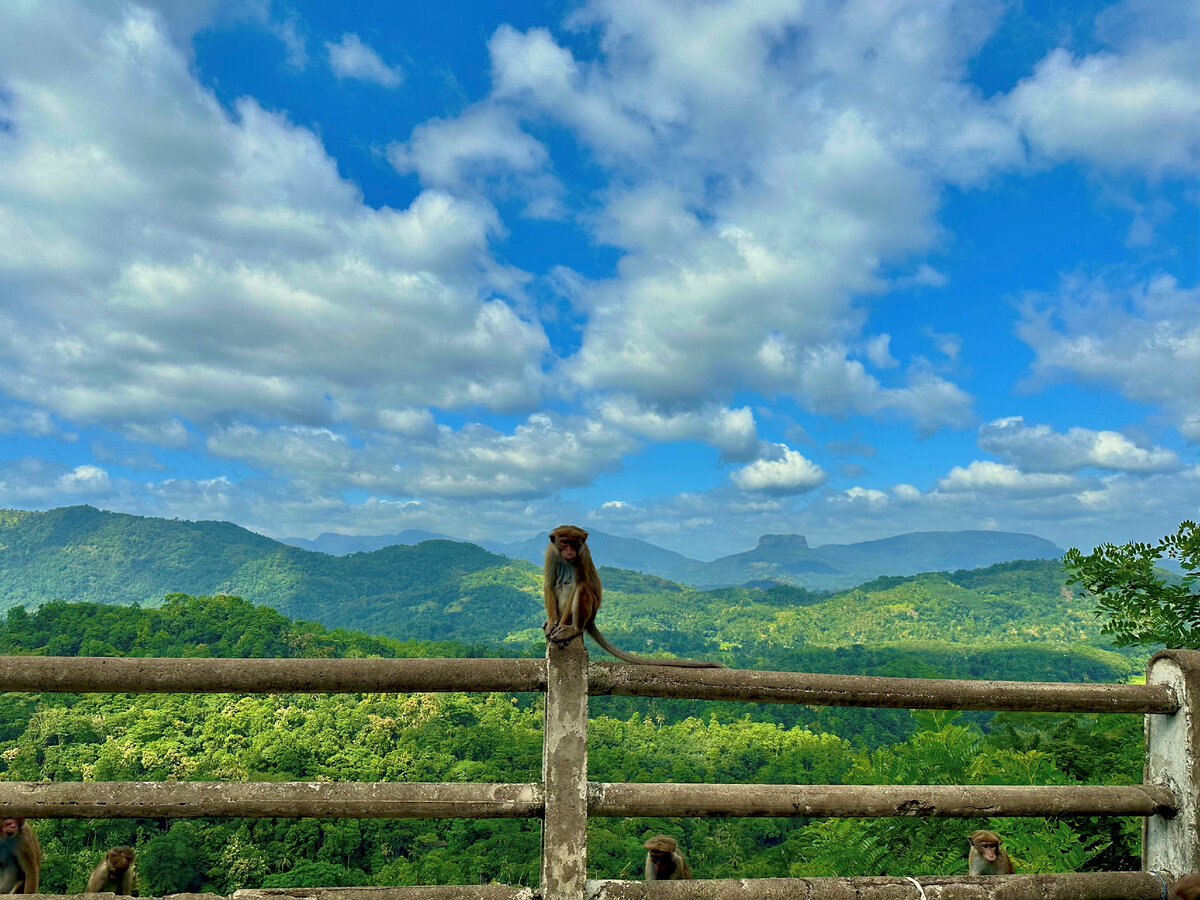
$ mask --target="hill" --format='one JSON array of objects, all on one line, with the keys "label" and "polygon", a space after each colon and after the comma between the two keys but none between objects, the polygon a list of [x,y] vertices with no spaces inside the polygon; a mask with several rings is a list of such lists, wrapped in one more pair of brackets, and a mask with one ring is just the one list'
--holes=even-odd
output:
[{"label": "hill", "polygon": [[[0,608],[39,605],[51,600],[156,605],[169,593],[238,595],[293,617],[405,640],[443,640],[505,649],[510,653],[540,652],[543,611],[538,568],[491,553],[473,544],[433,541],[338,557],[288,546],[226,523],[153,519],[72,507],[36,513],[0,513]],[[610,639],[630,651],[719,658],[727,664],[757,668],[838,670],[812,653],[873,652],[916,644],[948,648],[943,656],[957,659],[964,647],[1010,647],[1019,644],[1068,646],[1090,658],[1106,650],[1090,606],[1067,591],[1058,561],[1007,562],[982,569],[888,577],[830,594],[775,583],[701,590],[642,573],[600,567],[606,594],[599,624]],[[812,561],[802,539],[785,539],[761,545],[764,555],[792,555],[784,565],[806,566]]]},{"label": "hill", "polygon": [[820,589],[844,589],[881,576],[914,574],[931,571],[970,569],[1021,559],[1058,559],[1063,552],[1050,541],[1028,534],[986,531],[914,532],[873,541],[810,547],[802,535],[763,535],[755,549],[708,562],[689,561],[661,572],[662,576],[704,588],[769,581]]},{"label": "hill", "polygon": [[469,643],[497,639],[497,623],[545,618],[535,569],[530,565],[491,554],[476,545],[433,540],[413,547],[391,546],[375,552],[336,557],[284,545],[226,522],[190,522],[132,516],[76,506],[42,512],[0,511],[0,610],[19,605],[36,606],[54,600],[156,604],[167,594],[234,594],[274,608],[288,616],[408,639],[448,639]]},{"label": "hill", "polygon": [[[879,540],[809,547],[805,536],[793,534],[764,534],[754,549],[705,562],[638,539],[620,537],[593,530],[588,540],[595,560],[611,567],[639,571],[698,587],[719,587],[744,584],[782,583],[825,590],[847,588],[879,576],[914,574],[929,571],[976,568],[1019,559],[1058,559],[1063,552],[1051,542],[1030,534],[989,531],[932,532],[909,533]],[[413,529],[394,534],[360,536],[326,533],[315,539],[287,538],[285,544],[335,555],[377,550],[390,545],[410,545],[433,539],[458,540],[441,534]],[[512,543],[485,540],[474,542],[491,552],[541,565],[545,547],[545,533]]]},{"label": "hill", "polygon": [[[610,566],[644,572],[696,587],[721,587],[734,585],[776,583],[826,590],[844,589],[880,576],[915,574],[928,571],[970,569],[1021,559],[1058,559],[1063,551],[1048,540],[1029,534],[989,531],[919,532],[870,541],[809,547],[805,536],[793,534],[769,534],[761,536],[755,549],[709,561],[696,560],[641,540],[617,537],[593,530],[588,540],[596,560]],[[525,541],[507,544],[484,541],[481,545],[494,552],[540,564],[546,539],[540,534]]]},{"label": "hill", "polygon": [[351,535],[329,532],[322,533],[316,539],[307,539],[296,537],[283,538],[282,543],[299,548],[332,555],[347,555],[360,552],[368,552],[394,545],[412,545],[429,540],[458,540],[448,535],[416,529],[407,529],[398,533],[377,535]]}]

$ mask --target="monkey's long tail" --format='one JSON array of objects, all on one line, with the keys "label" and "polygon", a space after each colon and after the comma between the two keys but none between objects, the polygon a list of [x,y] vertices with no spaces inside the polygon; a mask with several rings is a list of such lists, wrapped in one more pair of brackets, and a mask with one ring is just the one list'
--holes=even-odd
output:
[{"label": "monkey's long tail", "polygon": [[639,665],[658,665],[693,668],[725,668],[722,664],[715,662],[681,659],[665,659],[645,657],[627,653],[616,648],[601,634],[593,623],[588,625],[586,630],[590,635],[601,647],[612,655],[626,662]]}]

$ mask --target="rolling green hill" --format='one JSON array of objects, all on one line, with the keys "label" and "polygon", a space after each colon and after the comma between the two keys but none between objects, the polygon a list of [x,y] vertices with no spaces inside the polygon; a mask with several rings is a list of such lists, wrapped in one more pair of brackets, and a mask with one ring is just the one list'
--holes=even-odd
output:
[{"label": "rolling green hill", "polygon": [[[337,557],[284,545],[224,522],[185,522],[107,513],[86,506],[39,512],[0,512],[0,608],[59,600],[155,606],[168,594],[237,595],[292,617],[403,640],[446,641],[491,647],[513,655],[541,652],[543,609],[539,573],[533,564],[494,555],[472,544],[438,540]],[[1144,653],[1117,654],[1101,637],[1089,603],[1065,588],[1059,562],[1031,559],[972,570],[883,578],[837,593],[822,593],[783,585],[699,590],[641,573],[601,567],[606,594],[598,625],[613,642],[633,652],[714,658],[738,667],[819,671],[1075,680],[1120,680],[1141,665]]]}]

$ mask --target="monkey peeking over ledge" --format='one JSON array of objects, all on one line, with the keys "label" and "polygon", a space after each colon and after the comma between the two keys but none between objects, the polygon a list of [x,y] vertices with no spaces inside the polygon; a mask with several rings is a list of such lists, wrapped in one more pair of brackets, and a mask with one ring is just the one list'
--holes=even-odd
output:
[{"label": "monkey peeking over ledge", "polygon": [[589,532],[574,525],[562,525],[550,532],[544,563],[544,594],[547,616],[543,628],[547,641],[562,647],[585,631],[605,650],[621,660],[637,665],[659,665],[695,668],[722,668],[721,664],[705,661],[648,658],[626,653],[616,648],[605,639],[594,623],[602,599],[602,585],[586,543]]},{"label": "monkey peeking over ledge", "polygon": [[8,817],[0,821],[0,893],[39,893],[42,851],[35,833],[22,817]]},{"label": "monkey peeking over ledge", "polygon": [[672,880],[691,880],[693,876],[684,856],[678,849],[678,842],[673,838],[659,833],[642,845],[648,850],[645,862],[645,881]]}]

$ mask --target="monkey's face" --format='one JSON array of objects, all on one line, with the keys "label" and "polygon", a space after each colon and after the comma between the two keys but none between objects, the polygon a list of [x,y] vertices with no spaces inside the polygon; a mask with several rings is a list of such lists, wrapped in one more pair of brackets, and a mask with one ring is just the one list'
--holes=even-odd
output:
[{"label": "monkey's face", "polygon": [[587,532],[572,526],[565,526],[550,533],[550,541],[564,561],[572,564],[580,554],[587,537]]},{"label": "monkey's face", "polygon": [[983,831],[973,833],[971,839],[971,843],[983,857],[987,861],[993,863],[997,861],[1000,844],[998,835],[991,832]]},{"label": "monkey's face", "polygon": [[11,837],[17,834],[20,828],[20,823],[18,819],[14,818],[5,818],[0,825],[0,836]]},{"label": "monkey's face", "polygon": [[663,871],[669,868],[672,863],[672,855],[670,852],[655,850],[651,850],[649,853],[652,863],[658,871]]},{"label": "monkey's face", "polygon": [[125,851],[114,851],[109,852],[107,856],[107,861],[111,869],[122,871],[128,869],[132,862],[132,854]]}]

